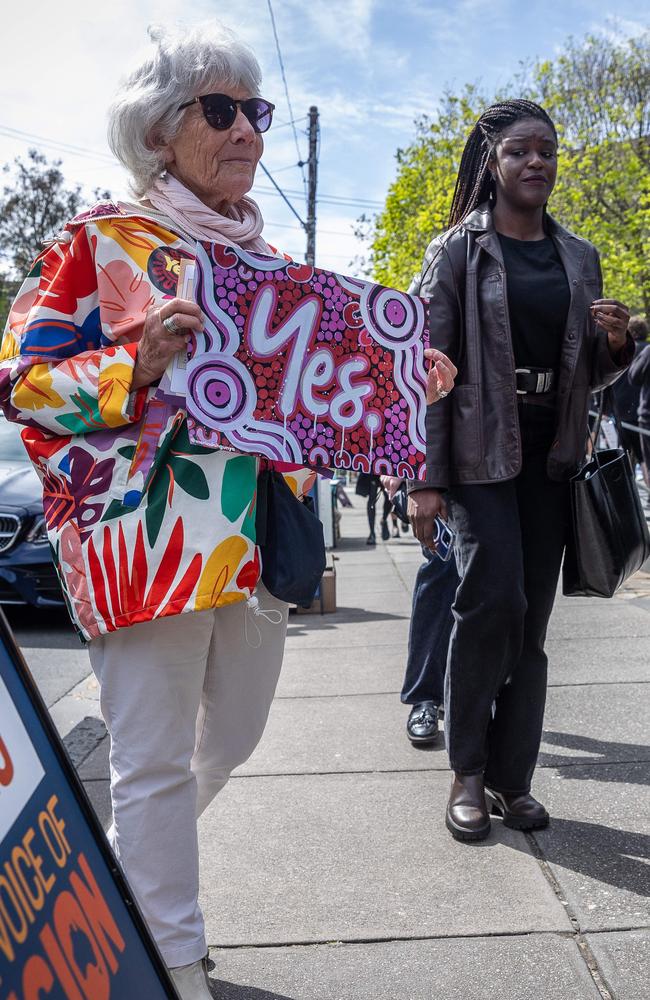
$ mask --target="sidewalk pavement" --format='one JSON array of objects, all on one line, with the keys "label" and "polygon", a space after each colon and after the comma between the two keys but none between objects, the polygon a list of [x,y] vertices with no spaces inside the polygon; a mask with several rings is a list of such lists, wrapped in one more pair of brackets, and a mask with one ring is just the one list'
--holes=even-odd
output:
[{"label": "sidewalk pavement", "polygon": [[[213,965],[214,996],[227,1000],[601,1000],[646,1000],[650,994],[650,749],[648,733],[650,678],[650,573],[639,573],[613,601],[559,597],[549,631],[550,684],[543,746],[534,789],[554,817],[550,829],[530,835],[508,830],[496,819],[489,839],[478,846],[455,843],[443,825],[450,778],[444,748],[414,749],[405,737],[406,708],[399,700],[408,633],[412,583],[422,555],[410,535],[367,548],[365,513],[358,498],[354,509],[343,511],[343,540],[336,552],[338,612],[330,615],[291,616],[284,667],[266,734],[254,756],[233,778],[200,820],[203,904]],[[85,655],[64,636],[46,651],[34,630],[17,633],[102,821],[109,817],[107,744]]]}]

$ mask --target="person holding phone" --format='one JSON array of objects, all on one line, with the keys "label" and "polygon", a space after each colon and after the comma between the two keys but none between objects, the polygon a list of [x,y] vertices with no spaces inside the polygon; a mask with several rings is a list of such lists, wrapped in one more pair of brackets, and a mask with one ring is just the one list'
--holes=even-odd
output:
[{"label": "person holding phone", "polygon": [[508,100],[488,107],[472,129],[461,159],[447,231],[433,240],[426,252],[420,293],[430,298],[430,340],[459,367],[455,393],[427,411],[426,481],[409,483],[409,515],[420,543],[433,549],[435,517],[447,517],[456,535],[456,557],[460,580],[453,606],[454,617],[445,688],[445,723],[453,781],[446,813],[447,827],[457,840],[485,839],[491,829],[488,805],[512,828],[533,829],[548,825],[548,810],[529,793],[542,735],[547,668],[544,644],[565,545],[570,479],[584,458],[590,392],[613,383],[628,365],[634,347],[626,333],[630,313],[621,302],[604,297],[597,249],[556,222],[546,210],[557,176],[557,133],[551,118],[539,105],[523,100]]}]

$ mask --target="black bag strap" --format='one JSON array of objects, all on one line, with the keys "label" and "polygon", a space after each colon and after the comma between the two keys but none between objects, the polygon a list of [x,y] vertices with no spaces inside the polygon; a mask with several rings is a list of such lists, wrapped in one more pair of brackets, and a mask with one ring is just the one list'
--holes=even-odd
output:
[{"label": "black bag strap", "polygon": [[[597,445],[603,419],[606,395],[606,390],[602,389],[597,394],[599,399],[597,416],[593,429],[587,429],[587,442],[591,444],[591,458],[595,463],[599,469],[601,468],[600,455]],[[618,442],[620,448],[622,438],[620,413],[613,393],[609,395],[612,404],[611,413],[617,434]]]},{"label": "black bag strap", "polygon": [[268,509],[271,472],[267,462],[266,466],[261,468],[257,478],[257,486],[255,528],[256,543],[259,545],[264,545],[267,539],[268,525]]}]

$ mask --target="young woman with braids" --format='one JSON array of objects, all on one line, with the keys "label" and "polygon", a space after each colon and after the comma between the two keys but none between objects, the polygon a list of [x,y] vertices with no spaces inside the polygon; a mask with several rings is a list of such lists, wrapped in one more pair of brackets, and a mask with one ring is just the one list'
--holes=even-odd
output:
[{"label": "young woman with braids", "polygon": [[455,623],[450,644],[446,686],[446,726],[453,782],[445,820],[457,840],[482,840],[490,831],[488,805],[513,828],[534,829],[548,825],[548,812],[529,792],[539,749],[545,702],[547,663],[544,644],[562,560],[567,519],[568,479],[578,469],[584,454],[590,392],[613,382],[628,365],[633,349],[626,336],[628,309],[615,300],[603,298],[598,252],[591,244],[562,227],[546,211],[557,173],[557,135],[553,123],[541,106],[515,99],[488,108],[473,128],[462,156],[447,232],[432,241],[424,260],[421,293],[431,299],[431,341],[455,362],[459,370],[455,391],[427,412],[427,482],[414,484],[409,496],[410,517],[418,540],[433,549],[433,519],[438,513],[447,516],[457,535],[457,561],[461,579],[453,607]]}]

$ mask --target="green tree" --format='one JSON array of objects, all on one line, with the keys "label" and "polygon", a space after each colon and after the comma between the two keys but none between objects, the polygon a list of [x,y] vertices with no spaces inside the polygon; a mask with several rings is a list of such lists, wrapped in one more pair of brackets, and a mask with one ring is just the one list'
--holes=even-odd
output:
[{"label": "green tree", "polygon": [[42,247],[43,241],[54,236],[63,226],[68,219],[78,213],[82,200],[80,185],[66,186],[60,160],[49,162],[43,154],[34,149],[29,149],[26,161],[18,157],[12,165],[6,164],[3,169],[6,174],[12,175],[10,182],[5,185],[0,202],[0,254],[16,274],[24,274]]},{"label": "green tree", "polygon": [[404,288],[418,270],[428,241],[445,227],[461,152],[470,129],[484,107],[505,94],[539,100],[555,120],[560,134],[560,171],[550,208],[560,222],[592,241],[601,252],[606,294],[626,301],[634,311],[650,311],[650,31],[639,38],[622,41],[591,35],[581,42],[570,40],[556,60],[536,62],[520,72],[502,94],[484,95],[468,84],[460,96],[446,93],[436,114],[417,122],[414,142],[397,153],[397,175],[388,192],[384,209],[374,218],[371,230],[370,270],[377,281]]},{"label": "green tree", "polygon": [[[436,115],[421,117],[416,123],[416,138],[407,148],[396,151],[397,175],[388,192],[384,208],[375,218],[371,227],[371,250],[369,266],[375,280],[395,287],[406,288],[415,274],[419,271],[425,249],[432,237],[445,228],[453,194],[458,165],[466,138],[481,109],[489,103],[474,86],[468,85],[459,97],[446,91]],[[368,219],[362,221],[368,227]]]},{"label": "green tree", "polygon": [[565,224],[594,243],[601,253],[605,293],[629,303],[633,310],[650,315],[650,34],[621,43],[590,35],[581,45],[571,40],[555,62],[542,62],[535,67],[531,91],[557,122],[561,137],[560,178],[552,197],[552,211]]},{"label": "green tree", "polygon": [[[33,260],[42,249],[44,241],[56,235],[70,218],[77,214],[86,202],[79,184],[68,186],[61,168],[61,160],[50,161],[36,149],[29,149],[26,161],[18,157],[12,165],[6,164],[2,169],[10,178],[0,196],[0,260],[5,270],[0,275],[0,335],[4,328],[9,305],[16,288],[16,281],[27,273]],[[95,199],[110,198],[110,192],[96,189],[93,193]]]}]

